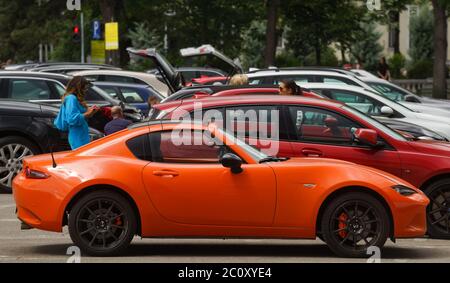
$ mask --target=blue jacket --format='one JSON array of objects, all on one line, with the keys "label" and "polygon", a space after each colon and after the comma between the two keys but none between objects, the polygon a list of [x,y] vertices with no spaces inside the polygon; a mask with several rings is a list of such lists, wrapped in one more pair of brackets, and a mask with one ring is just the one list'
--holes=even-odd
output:
[{"label": "blue jacket", "polygon": [[73,150],[86,144],[90,143],[89,133],[89,129],[88,124],[83,114],[87,111],[80,103],[75,95],[67,95],[62,107],[65,107],[65,119],[69,127],[69,133],[68,135],[69,143],[72,149]]}]

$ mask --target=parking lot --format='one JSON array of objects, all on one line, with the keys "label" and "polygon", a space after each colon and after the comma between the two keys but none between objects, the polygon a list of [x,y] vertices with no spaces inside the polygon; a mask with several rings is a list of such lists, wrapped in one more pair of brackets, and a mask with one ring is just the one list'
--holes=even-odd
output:
[{"label": "parking lot", "polygon": [[[82,256],[80,261],[84,263],[93,262],[98,263],[102,262],[159,263],[271,263],[324,263],[345,262],[366,263],[367,259],[344,259],[335,257],[325,244],[319,240],[287,240],[209,239],[205,240],[189,239],[145,239],[135,238],[127,253],[121,257],[99,258]],[[14,215],[15,206],[12,195],[0,193],[0,262],[33,262],[66,263],[71,257],[65,253],[72,244],[66,228],[63,234],[51,233],[35,230],[21,231],[19,222]],[[446,240],[418,239],[409,239],[407,240],[398,240],[396,245],[388,241],[381,255],[381,263],[445,262],[450,263],[450,246]]]}]

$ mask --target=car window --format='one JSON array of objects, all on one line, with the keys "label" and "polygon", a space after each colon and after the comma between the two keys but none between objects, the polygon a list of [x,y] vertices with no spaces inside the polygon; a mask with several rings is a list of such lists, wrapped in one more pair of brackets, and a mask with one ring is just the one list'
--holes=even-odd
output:
[{"label": "car window", "polygon": [[198,72],[194,71],[182,71],[182,74],[186,82],[188,82],[192,81],[192,79],[196,78],[200,77],[199,76]]},{"label": "car window", "polygon": [[152,150],[152,159],[154,162],[173,163],[219,163],[220,157],[230,150],[225,146],[220,144],[216,139],[211,137],[211,133],[207,131],[187,130],[184,131],[180,130],[179,132],[175,131],[171,131],[151,133],[149,136]]},{"label": "car window", "polygon": [[150,135],[146,134],[131,139],[126,142],[126,145],[136,158],[143,160],[150,161],[152,161],[151,149],[149,136]]},{"label": "car window", "polygon": [[299,85],[303,83],[314,82],[314,77],[310,75],[283,75],[285,76],[281,76],[274,78],[274,84],[277,85],[282,81],[291,80],[295,81],[297,85],[298,84]]},{"label": "car window", "polygon": [[53,86],[56,91],[58,96],[61,97],[65,94],[66,90],[65,89],[60,83],[53,82],[49,82],[47,83],[51,85],[52,86]]},{"label": "car window", "polygon": [[138,92],[134,89],[133,88],[121,87],[121,91],[126,103],[144,103],[144,100]]},{"label": "car window", "polygon": [[109,82],[113,82],[130,83],[135,83],[135,82],[134,78],[130,77],[123,76],[109,75],[106,75],[102,76],[103,81]]},{"label": "car window", "polygon": [[289,114],[293,125],[295,125],[295,131],[300,141],[321,143],[345,145],[352,145],[353,142],[351,129],[361,127],[359,125],[347,118],[336,113],[324,109],[292,106],[289,109]]},{"label": "car window", "polygon": [[49,87],[46,81],[42,80],[22,79],[10,79],[9,92],[9,98],[23,100],[39,100],[50,99],[51,92]]},{"label": "car window", "polygon": [[[282,117],[278,107],[274,105],[263,105],[259,106],[242,106],[226,107],[226,130],[238,137],[252,138],[275,139],[288,140],[288,135],[285,123],[282,123]],[[263,129],[266,132],[262,132]]]},{"label": "car window", "polygon": [[110,96],[115,99],[120,99],[116,90],[116,88],[108,86],[99,86],[99,88],[100,88]]},{"label": "car window", "polygon": [[325,76],[319,75],[315,77],[317,77],[317,81],[320,82],[332,84],[345,84],[349,85],[360,86],[360,85],[353,81],[349,79],[337,76]]},{"label": "car window", "polygon": [[88,101],[102,101],[106,100],[97,92],[99,92],[103,91],[99,88],[95,86],[89,88],[86,94],[85,100]]},{"label": "car window", "polygon": [[380,92],[386,97],[391,100],[396,101],[404,101],[405,96],[409,94],[408,93],[394,87],[385,84],[379,83],[370,83],[368,84],[376,90]]},{"label": "car window", "polygon": [[384,105],[382,103],[364,95],[360,94],[356,92],[344,90],[330,89],[324,89],[318,90],[314,89],[314,91],[319,91],[323,95],[331,99],[339,101],[344,103],[368,115],[381,115],[381,109]]}]

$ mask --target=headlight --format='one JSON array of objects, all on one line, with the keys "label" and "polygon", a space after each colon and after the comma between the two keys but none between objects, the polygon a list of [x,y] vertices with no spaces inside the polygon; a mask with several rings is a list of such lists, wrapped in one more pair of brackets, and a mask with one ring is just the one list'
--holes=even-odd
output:
[{"label": "headlight", "polygon": [[417,193],[415,190],[405,186],[401,185],[395,185],[391,187],[400,194],[404,196],[409,196],[414,194]]}]

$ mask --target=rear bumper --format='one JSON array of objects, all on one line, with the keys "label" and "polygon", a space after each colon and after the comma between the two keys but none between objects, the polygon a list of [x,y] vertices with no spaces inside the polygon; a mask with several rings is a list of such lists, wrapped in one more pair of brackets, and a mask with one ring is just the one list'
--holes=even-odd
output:
[{"label": "rear bumper", "polygon": [[[25,179],[24,174],[20,172],[13,181],[13,193],[17,208],[17,216],[20,221],[33,228],[49,231],[58,232],[62,232],[62,217],[60,217],[60,209],[61,199],[58,198],[57,194],[52,193],[51,190],[40,190],[37,188],[42,188],[42,182],[47,182],[50,180],[35,180]],[[50,186],[51,181],[49,183]]]}]

